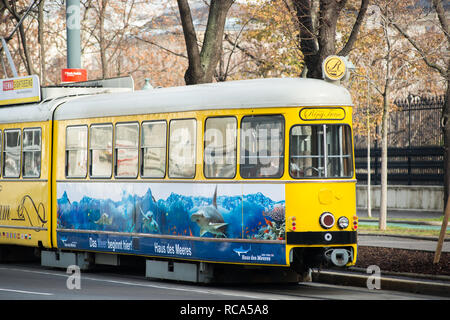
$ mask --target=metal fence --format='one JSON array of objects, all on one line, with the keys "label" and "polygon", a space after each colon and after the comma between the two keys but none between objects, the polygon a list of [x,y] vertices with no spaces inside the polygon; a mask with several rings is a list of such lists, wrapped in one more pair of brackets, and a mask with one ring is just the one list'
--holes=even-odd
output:
[{"label": "metal fence", "polygon": [[[389,184],[442,185],[444,172],[443,165],[444,154],[443,143],[443,138],[440,121],[444,100],[444,96],[432,97],[414,97],[410,96],[406,99],[395,101],[396,108],[390,113],[388,136],[388,180]],[[355,136],[355,157],[356,175],[359,182],[366,183],[367,179],[367,144],[364,137]],[[381,162],[381,150],[379,142],[376,138],[371,147],[371,180],[373,184],[380,184]],[[378,133],[382,128],[377,128]]]}]

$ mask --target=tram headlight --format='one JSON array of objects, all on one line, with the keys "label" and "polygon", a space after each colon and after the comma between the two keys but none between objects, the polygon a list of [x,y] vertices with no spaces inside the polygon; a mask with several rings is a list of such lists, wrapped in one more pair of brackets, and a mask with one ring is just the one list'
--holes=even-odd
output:
[{"label": "tram headlight", "polygon": [[349,225],[349,219],[346,217],[343,216],[338,219],[338,224],[339,228],[344,229],[348,227]]}]

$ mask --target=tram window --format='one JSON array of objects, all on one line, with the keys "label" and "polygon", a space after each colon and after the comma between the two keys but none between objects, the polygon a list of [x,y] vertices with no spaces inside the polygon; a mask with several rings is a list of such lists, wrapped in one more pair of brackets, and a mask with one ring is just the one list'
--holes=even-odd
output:
[{"label": "tram window", "polygon": [[145,122],[142,124],[141,147],[142,153],[141,176],[149,178],[162,178],[165,176],[166,160],[166,145],[167,125],[165,121],[154,121],[152,122]]},{"label": "tram window", "polygon": [[92,125],[89,132],[90,136],[89,142],[90,146],[89,148],[90,152],[90,163],[89,172],[91,177],[98,178],[110,178],[112,173],[112,149],[113,129],[111,124],[102,124],[100,125]]},{"label": "tram window", "polygon": [[290,173],[293,178],[334,178],[349,177],[353,176],[351,133],[349,125],[298,125],[291,128],[290,147]]},{"label": "tram window", "polygon": [[[2,160],[3,156],[2,147],[2,132],[0,129],[0,168],[2,168]],[[2,175],[2,171],[4,170],[0,169],[0,178]]]},{"label": "tram window", "polygon": [[235,117],[218,117],[216,118],[208,118],[205,123],[204,144],[204,173],[206,178],[233,178],[236,173],[236,150],[237,128],[237,122]]},{"label": "tram window", "polygon": [[68,126],[66,129],[66,176],[73,178],[82,178],[86,177],[87,171],[87,126]]},{"label": "tram window", "polygon": [[196,139],[196,119],[184,119],[182,120],[173,120],[170,122],[169,145],[169,177],[174,178],[194,178],[195,174],[195,161]]},{"label": "tram window", "polygon": [[327,177],[348,177],[353,175],[352,148],[352,140],[350,126],[334,125],[326,126],[327,130],[327,139],[326,137],[328,162],[327,165]]},{"label": "tram window", "polygon": [[31,129],[24,129],[23,132],[23,177],[40,177],[41,165],[41,128],[33,128]]},{"label": "tram window", "polygon": [[139,134],[139,123],[121,123],[116,125],[115,144],[115,162],[116,160],[115,173],[116,177],[136,178],[138,174],[138,162],[139,152],[138,148]]},{"label": "tram window", "polygon": [[3,158],[4,159],[3,168],[3,176],[6,178],[16,178],[20,177],[21,166],[20,162],[21,158],[20,156],[21,152],[21,140],[20,129],[6,130],[4,132]]},{"label": "tram window", "polygon": [[241,125],[240,175],[244,178],[277,178],[281,177],[284,171],[284,118],[280,115],[274,115],[272,116],[248,116],[243,118]]}]

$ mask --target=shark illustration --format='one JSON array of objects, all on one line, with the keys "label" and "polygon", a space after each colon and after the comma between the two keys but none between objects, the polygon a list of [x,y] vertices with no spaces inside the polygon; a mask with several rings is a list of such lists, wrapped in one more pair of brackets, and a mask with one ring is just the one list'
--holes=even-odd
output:
[{"label": "shark illustration", "polygon": [[214,235],[219,236],[226,237],[225,232],[226,227],[228,224],[224,221],[223,217],[220,213],[217,208],[217,185],[213,197],[212,205],[201,207],[198,211],[191,215],[191,221],[196,222],[200,228],[200,237],[209,232]]},{"label": "shark illustration", "polygon": [[234,249],[232,250],[239,255],[240,258],[241,254],[245,254],[249,252],[250,250],[251,252],[251,246],[248,248],[250,249],[244,250],[242,246],[240,248]]}]

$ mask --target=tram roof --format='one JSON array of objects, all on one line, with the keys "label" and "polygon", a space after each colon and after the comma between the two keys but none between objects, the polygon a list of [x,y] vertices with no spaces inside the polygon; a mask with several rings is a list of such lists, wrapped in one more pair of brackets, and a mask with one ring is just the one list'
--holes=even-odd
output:
[{"label": "tram roof", "polygon": [[59,120],[113,116],[204,110],[226,109],[281,107],[317,106],[353,106],[350,94],[344,87],[329,83],[323,80],[298,78],[270,78],[268,79],[242,80],[186,86],[153,89],[121,93],[114,93],[80,96],[67,99],[57,99],[48,103],[42,103],[25,106],[0,108],[0,122],[12,122],[14,118],[19,122],[25,122],[24,117],[32,121],[42,121],[49,120],[54,110],[54,119]]},{"label": "tram roof", "polygon": [[39,122],[46,121],[52,119],[53,110],[60,104],[65,102],[68,98],[63,97],[54,100],[41,102],[42,103],[36,103],[20,105],[16,105],[0,106],[0,124],[5,123]]}]

